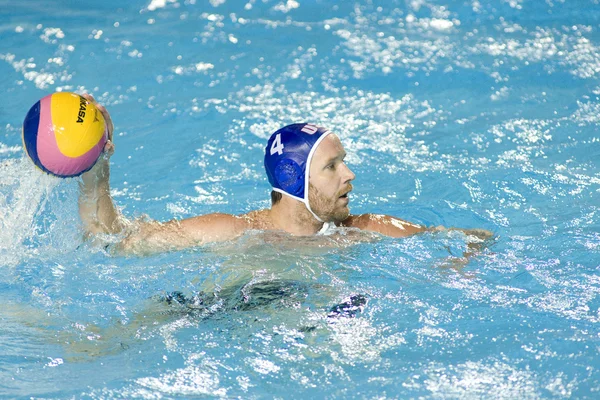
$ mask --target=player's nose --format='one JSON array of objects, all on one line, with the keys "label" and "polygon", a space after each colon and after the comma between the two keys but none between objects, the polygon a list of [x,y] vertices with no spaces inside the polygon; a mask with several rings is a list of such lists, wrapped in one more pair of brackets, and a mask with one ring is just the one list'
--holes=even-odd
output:
[{"label": "player's nose", "polygon": [[343,165],[344,169],[343,174],[344,179],[344,183],[350,182],[354,180],[355,179],[355,175],[351,169],[344,163]]}]

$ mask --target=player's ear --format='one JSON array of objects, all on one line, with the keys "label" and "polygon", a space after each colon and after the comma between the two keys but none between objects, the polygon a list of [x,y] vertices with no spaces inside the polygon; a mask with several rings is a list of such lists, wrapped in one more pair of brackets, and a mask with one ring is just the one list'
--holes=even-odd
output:
[{"label": "player's ear", "polygon": [[284,159],[277,164],[274,171],[275,177],[281,189],[290,194],[298,195],[303,188],[303,172],[300,166],[294,161],[290,159]]}]

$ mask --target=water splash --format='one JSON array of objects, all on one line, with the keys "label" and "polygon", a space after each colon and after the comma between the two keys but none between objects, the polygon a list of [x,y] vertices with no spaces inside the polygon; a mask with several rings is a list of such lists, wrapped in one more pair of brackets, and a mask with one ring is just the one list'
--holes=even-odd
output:
[{"label": "water splash", "polygon": [[[14,266],[30,257],[43,258],[76,247],[81,241],[76,208],[76,194],[72,180],[66,183],[57,178],[48,175],[33,167],[30,160],[24,157],[19,159],[7,159],[0,162],[0,266]],[[62,184],[62,190],[56,190]]]}]

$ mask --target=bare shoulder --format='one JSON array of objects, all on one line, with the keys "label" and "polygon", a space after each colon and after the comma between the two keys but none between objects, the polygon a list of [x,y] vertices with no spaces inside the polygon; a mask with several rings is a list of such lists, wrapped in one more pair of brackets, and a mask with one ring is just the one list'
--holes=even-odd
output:
[{"label": "bare shoulder", "polygon": [[267,229],[269,220],[268,215],[268,210],[259,210],[240,215],[235,215],[223,213],[214,213],[193,217],[179,221],[171,221],[167,224],[175,227],[183,232],[194,240],[199,241],[203,243],[210,242],[230,240],[243,234],[248,230],[257,229]]},{"label": "bare shoulder", "polygon": [[213,213],[192,217],[177,221],[179,223],[193,226],[194,225],[221,224],[235,224],[239,222],[244,220],[242,216],[235,215],[223,213]]},{"label": "bare shoulder", "polygon": [[263,230],[267,230],[273,227],[270,218],[270,210],[266,209],[260,210],[255,210],[245,214],[238,216],[243,220],[246,225],[246,229]]},{"label": "bare shoulder", "polygon": [[380,233],[387,236],[396,237],[403,237],[408,236],[425,231],[426,227],[416,224],[392,216],[377,214],[372,214],[353,215],[349,216],[341,225]]}]

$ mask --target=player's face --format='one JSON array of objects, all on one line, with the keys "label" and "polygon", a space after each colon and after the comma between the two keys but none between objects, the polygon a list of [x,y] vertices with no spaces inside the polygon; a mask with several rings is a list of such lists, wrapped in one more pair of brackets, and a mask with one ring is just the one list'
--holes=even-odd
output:
[{"label": "player's face", "polygon": [[356,177],[344,162],[346,153],[337,135],[329,134],[319,145],[314,154],[310,165],[309,186],[309,200],[310,206],[314,213],[326,222],[343,222],[349,215],[349,193],[352,189],[351,181]]}]

